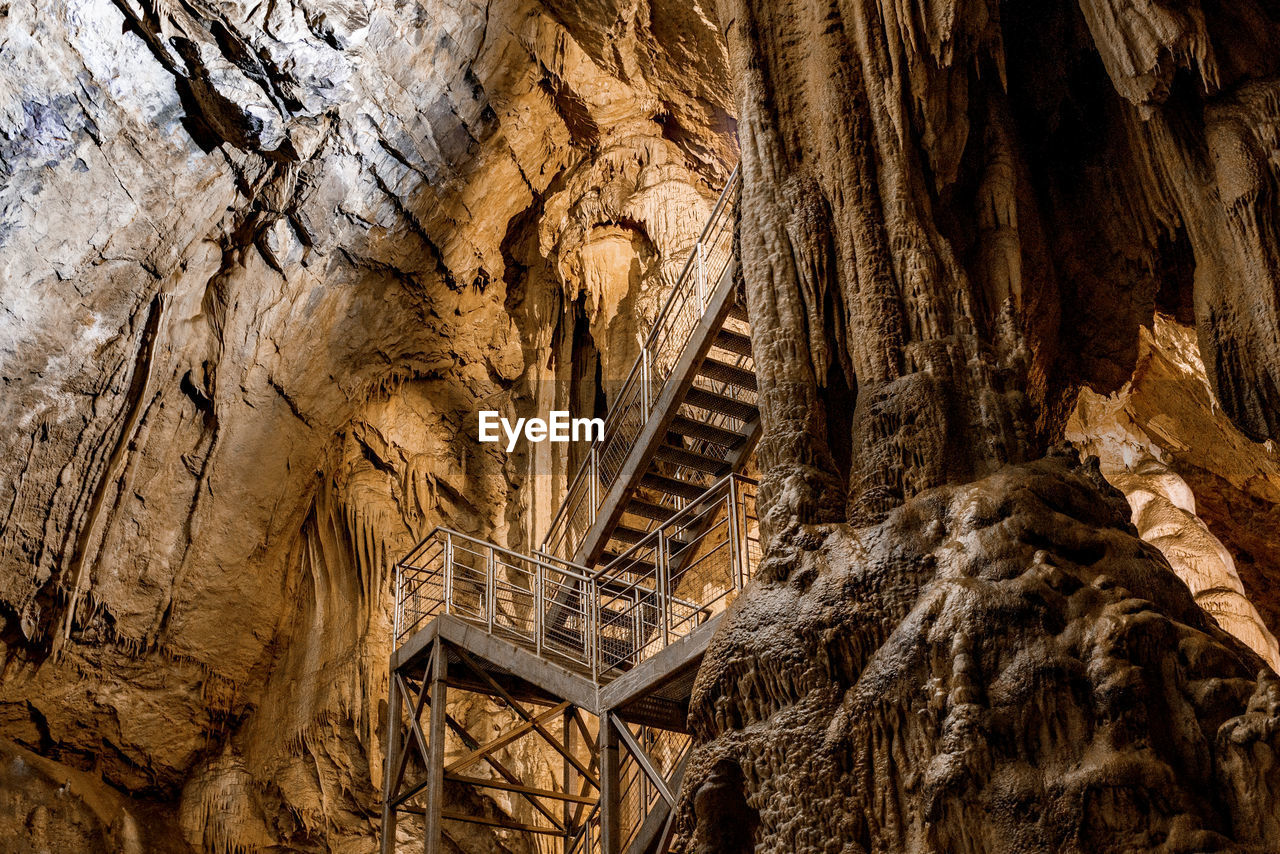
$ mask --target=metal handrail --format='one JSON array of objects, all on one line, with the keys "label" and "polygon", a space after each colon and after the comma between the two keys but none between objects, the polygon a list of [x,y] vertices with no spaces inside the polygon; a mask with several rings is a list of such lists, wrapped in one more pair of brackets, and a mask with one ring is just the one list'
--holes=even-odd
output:
[{"label": "metal handrail", "polygon": [[706,503],[709,496],[728,485],[744,484],[753,487],[758,486],[758,481],[734,472],[723,477],[712,485],[699,497],[690,501],[684,508],[673,515],[658,528],[615,557],[606,565],[593,573],[593,578],[599,579],[613,567],[624,563],[629,559],[634,561],[634,554],[651,547],[657,542],[660,532],[665,528],[678,525],[690,517],[707,509]]},{"label": "metal handrail", "polygon": [[[396,567],[396,597],[393,628],[397,644],[426,620],[442,612],[501,634],[541,656],[552,653],[585,672],[597,686],[644,660],[713,616],[717,608],[742,589],[754,569],[752,526],[756,518],[743,499],[754,494],[754,480],[729,474],[620,556],[595,569],[540,553],[528,555],[438,525]],[[675,595],[683,577],[695,570],[704,583],[699,593]],[[680,560],[673,560],[673,532],[694,534],[681,542]],[[707,577],[702,561],[715,557]]]},{"label": "metal handrail", "polygon": [[542,551],[535,551],[531,554],[522,553],[455,530],[446,526],[435,526],[400,563],[406,565],[410,564],[415,556],[425,547],[429,547],[431,539],[438,534],[449,534],[452,538],[460,539],[516,559],[542,565],[570,575],[576,575],[583,580],[588,580],[595,572],[588,567]]},{"label": "metal handrail", "polygon": [[[739,171],[735,168],[647,335],[636,359],[606,416],[602,435],[595,440],[572,480],[564,501],[554,517],[542,542],[542,549],[550,553],[573,554],[579,543],[566,543],[574,534],[572,526],[586,500],[586,529],[596,522],[600,505],[620,473],[621,464],[634,446],[636,436],[624,436],[623,425],[635,406],[641,409],[640,426],[649,419],[662,388],[670,378],[670,366],[684,349],[693,330],[706,311],[710,293],[707,281],[719,282],[728,266],[732,251],[731,246],[721,247],[721,243],[732,240],[732,228],[726,230],[724,221],[740,181]],[[715,234],[715,249],[724,249],[724,262],[709,275],[705,266],[707,238]],[[683,308],[696,300],[696,313],[687,326],[689,331],[677,340],[668,340],[681,317]],[[589,490],[581,489],[584,481],[593,487]]]}]

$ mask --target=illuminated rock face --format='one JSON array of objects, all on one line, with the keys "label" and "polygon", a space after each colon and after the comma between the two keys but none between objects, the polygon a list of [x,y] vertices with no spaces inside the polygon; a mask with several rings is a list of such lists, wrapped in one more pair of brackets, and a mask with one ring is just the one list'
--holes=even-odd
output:
[{"label": "illuminated rock face", "polygon": [[1173,570],[1188,586],[1199,605],[1216,619],[1219,625],[1244,642],[1267,661],[1273,670],[1280,670],[1280,654],[1275,637],[1264,625],[1256,608],[1247,599],[1233,560],[1222,543],[1195,514],[1194,497],[1185,481],[1167,467],[1154,460],[1146,460],[1131,472],[1116,472],[1110,480],[1125,493],[1133,512],[1133,521],[1141,537],[1159,548]]},{"label": "illuminated rock face", "polygon": [[[1157,546],[1202,607],[1276,669],[1280,669],[1280,657],[1275,636],[1277,600],[1267,577],[1279,550],[1274,544],[1255,553],[1236,547],[1248,557],[1246,577],[1242,578],[1227,541],[1257,540],[1257,519],[1280,514],[1280,461],[1272,443],[1254,443],[1233,427],[1214,404],[1191,331],[1158,314],[1151,329],[1142,331],[1134,378],[1109,398],[1084,390],[1065,431],[1084,453],[1097,455],[1105,477],[1126,495],[1132,510],[1132,520],[1143,539]],[[1193,481],[1212,502],[1199,508]],[[1223,506],[1224,496],[1236,508],[1254,508],[1249,514]]]}]

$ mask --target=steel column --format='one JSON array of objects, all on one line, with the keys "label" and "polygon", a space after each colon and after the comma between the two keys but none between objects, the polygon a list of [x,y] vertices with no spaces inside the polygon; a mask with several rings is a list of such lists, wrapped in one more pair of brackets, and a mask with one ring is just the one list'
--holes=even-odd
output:
[{"label": "steel column", "polygon": [[739,536],[743,531],[738,518],[737,479],[733,478],[729,481],[728,504],[728,513],[729,529],[731,582],[734,590],[739,591],[743,588],[742,555],[744,542]]},{"label": "steel column", "polygon": [[445,614],[452,614],[452,610],[453,543],[451,534],[446,534],[443,553],[442,577],[441,581],[444,610]]},{"label": "steel column", "polygon": [[620,854],[622,839],[620,821],[619,741],[617,732],[612,723],[613,714],[603,710],[598,725],[599,762],[601,787],[600,794],[601,854]]},{"label": "steel column", "polygon": [[494,551],[491,549],[486,551],[485,601],[481,604],[485,610],[489,632],[493,631],[496,608],[496,568]]},{"label": "steel column", "polygon": [[[565,829],[562,848],[563,854],[568,854],[574,828],[572,818],[572,803],[566,799],[563,804],[562,815],[562,823]],[[571,707],[565,711],[562,718],[562,738],[566,751],[571,754],[573,750],[573,717],[575,709]],[[566,755],[562,760],[562,789],[565,794],[572,794],[573,790],[572,782],[574,770]]]},{"label": "steel column", "polygon": [[393,670],[390,681],[387,725],[388,729],[384,763],[384,775],[380,854],[394,854],[396,845],[397,812],[392,803],[395,768],[397,767],[402,747],[400,713],[401,699],[399,695],[398,681]]},{"label": "steel column", "polygon": [[402,565],[398,562],[395,567],[394,584],[393,627],[393,646],[399,645],[399,640],[402,622],[402,611],[403,605],[402,598]]},{"label": "steel column", "polygon": [[545,570],[541,564],[535,564],[534,593],[534,615],[535,650],[538,655],[542,655],[544,626],[543,611],[544,590]]},{"label": "steel column", "polygon": [[669,575],[670,569],[668,557],[669,544],[668,539],[663,529],[659,529],[655,560],[656,566],[656,585],[658,605],[658,618],[661,635],[661,644],[664,649],[670,642],[670,630],[671,626],[669,600],[674,591],[670,589],[671,581]]},{"label": "steel column", "polygon": [[430,698],[429,757],[427,773],[424,854],[440,854],[444,850],[442,836],[442,818],[447,690],[446,681],[447,658],[443,639],[437,639],[433,647],[432,656]]}]

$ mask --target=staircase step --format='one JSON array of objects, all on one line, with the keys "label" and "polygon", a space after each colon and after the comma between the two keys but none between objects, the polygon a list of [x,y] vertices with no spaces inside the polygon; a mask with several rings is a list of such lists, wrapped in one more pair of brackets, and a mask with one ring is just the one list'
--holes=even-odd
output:
[{"label": "staircase step", "polygon": [[625,512],[638,516],[660,522],[665,522],[678,511],[676,508],[632,497],[627,504]]},{"label": "staircase step", "polygon": [[611,538],[627,545],[633,545],[639,542],[647,536],[651,532],[619,524],[614,529],[611,534]]},{"label": "staircase step", "polygon": [[[638,559],[633,561],[629,561],[628,569],[633,572],[640,574],[650,574],[655,571],[656,565],[652,562]],[[614,550],[606,550],[601,556],[597,568],[602,568],[608,565],[621,556],[622,552]]]},{"label": "staircase step", "polygon": [[698,373],[710,379],[735,385],[745,389],[756,391],[758,387],[756,374],[751,370],[710,358],[706,358],[699,369]]},{"label": "staircase step", "polygon": [[745,305],[736,299],[731,305],[727,316],[744,323],[749,323],[748,314]]},{"label": "staircase step", "polygon": [[751,339],[746,335],[725,328],[721,328],[716,334],[714,341],[716,347],[744,356],[751,356]]},{"label": "staircase step", "polygon": [[655,453],[656,459],[671,463],[718,477],[728,474],[730,469],[729,464],[724,460],[690,450],[669,445],[661,445]]},{"label": "staircase step", "polygon": [[[646,537],[654,532],[647,531],[622,525],[617,525],[611,535],[611,539],[630,546],[642,541]],[[678,550],[688,545],[688,541],[676,538],[667,538],[671,549]]]},{"label": "staircase step", "polygon": [[642,486],[660,491],[670,495],[677,496],[691,500],[702,496],[706,490],[706,486],[665,476],[648,471],[642,477]]},{"label": "staircase step", "polygon": [[732,449],[738,448],[747,437],[741,433],[708,424],[682,416],[678,415],[671,422],[669,426],[670,432],[689,438],[698,439]]},{"label": "staircase step", "polygon": [[686,394],[684,402],[695,407],[724,414],[745,422],[750,422],[757,417],[758,411],[754,405],[696,387],[691,387]]}]

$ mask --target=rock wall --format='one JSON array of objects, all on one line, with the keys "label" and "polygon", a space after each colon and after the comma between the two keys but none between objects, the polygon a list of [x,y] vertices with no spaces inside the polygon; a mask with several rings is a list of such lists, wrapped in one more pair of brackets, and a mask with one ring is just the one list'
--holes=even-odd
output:
[{"label": "rock wall", "polygon": [[[1135,376],[1116,394],[1106,397],[1084,390],[1067,425],[1066,434],[1083,452],[1098,456],[1103,475],[1127,496],[1140,537],[1158,547],[1201,605],[1226,629],[1255,650],[1275,670],[1280,670],[1280,652],[1277,648],[1276,598],[1271,588],[1278,548],[1269,525],[1259,531],[1257,522],[1280,510],[1280,462],[1271,443],[1254,443],[1234,428],[1217,409],[1195,346],[1194,332],[1159,314],[1152,328],[1142,330]],[[1245,537],[1255,550],[1226,546]],[[1233,554],[1245,557],[1243,578]]]},{"label": "rock wall", "polygon": [[0,642],[0,735],[127,794],[138,811],[155,802],[194,850],[370,850],[376,833],[393,559],[437,523],[525,547],[557,501],[572,460],[559,451],[515,456],[474,441],[477,408],[527,415],[553,408],[596,409],[624,368],[662,283],[682,261],[735,157],[723,46],[704,6],[663,1],[622,4],[373,0],[177,3],[160,0],[20,0],[0,6],[0,420]]},{"label": "rock wall", "polygon": [[[1203,603],[1265,654],[1276,655],[1263,601],[1246,602],[1250,571],[1234,571],[1213,522],[1219,502],[1267,512],[1266,482],[1212,491],[1192,507],[1182,486],[1251,476],[1274,460],[1249,444],[1280,438],[1279,162],[1276,139],[1280,6],[1270,0],[1226,4],[1087,0],[1029,4],[950,0],[720,0],[739,110],[743,183],[739,238],[761,392],[760,501],[767,555],[754,584],[736,602],[704,662],[690,719],[703,743],[686,779],[683,826],[696,851],[1267,851],[1280,809],[1275,773],[1276,677],[1261,657],[1210,620],[1172,569],[1180,568]],[[1044,454],[1062,436],[1082,386],[1107,395],[1129,381],[1157,308],[1194,325],[1203,375],[1190,400],[1146,394],[1139,428],[1161,436],[1185,414],[1222,445],[1195,464],[1196,448],[1157,456],[1165,469],[1110,470],[1135,507],[1070,452]],[[1274,556],[1274,533],[1252,539]]]},{"label": "rock wall", "polygon": [[682,800],[686,834],[699,854],[726,851],[852,852],[1149,851],[1268,851],[1274,846],[1280,773],[1276,762],[1280,682],[1258,656],[1207,618],[1156,548],[1136,537],[1125,498],[1069,448],[1033,464],[1011,467],[976,483],[925,491],[873,526],[807,526],[790,552],[773,551],[772,571],[735,602],[697,679],[690,721],[704,745],[696,755]]},{"label": "rock wall", "polygon": [[1080,384],[1111,392],[1129,377],[1137,351],[1137,333],[1159,303],[1183,307],[1194,318],[1210,384],[1227,415],[1252,439],[1275,438],[1280,352],[1274,199],[1279,188],[1273,138],[1280,10],[1268,0],[1205,10],[1200,3],[1060,2],[1031,6],[945,0],[921,3],[721,0],[740,115],[744,181],[740,240],[762,376],[762,505],[773,529],[832,518],[871,521],[923,488],[981,477],[1010,462],[1036,458],[1060,432]]}]

